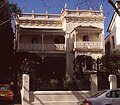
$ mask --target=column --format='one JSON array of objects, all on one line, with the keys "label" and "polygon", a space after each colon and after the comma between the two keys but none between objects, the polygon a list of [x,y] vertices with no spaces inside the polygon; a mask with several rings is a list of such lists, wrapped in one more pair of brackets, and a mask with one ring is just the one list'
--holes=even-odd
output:
[{"label": "column", "polygon": [[20,50],[20,40],[19,42],[20,38],[19,39],[20,35],[19,26],[17,24],[16,28],[16,32],[17,36],[16,35],[17,44],[16,42],[17,46],[17,50]]},{"label": "column", "polygon": [[29,75],[25,74],[23,74],[22,81],[23,81],[22,85],[21,96],[21,101],[22,105],[29,105],[30,101],[29,103]]},{"label": "column", "polygon": [[41,44],[42,50],[42,57],[41,55],[42,59],[42,62],[44,62],[44,45],[45,47],[44,42],[44,34],[42,32],[42,46]]},{"label": "column", "polygon": [[70,57],[69,44],[69,33],[66,33],[66,71],[67,75],[68,75],[72,74],[70,72]]},{"label": "column", "polygon": [[42,51],[44,51],[44,34],[42,32]]},{"label": "column", "polygon": [[116,75],[112,74],[108,76],[110,77],[107,79],[109,79],[110,89],[116,89],[117,87],[117,79]]},{"label": "column", "polygon": [[74,43],[74,48],[77,48],[77,41],[76,34],[74,34],[74,40],[75,38]]},{"label": "column", "polygon": [[98,91],[98,82],[97,75],[95,74],[91,74],[90,78],[91,86],[91,91],[92,95],[96,94]]}]

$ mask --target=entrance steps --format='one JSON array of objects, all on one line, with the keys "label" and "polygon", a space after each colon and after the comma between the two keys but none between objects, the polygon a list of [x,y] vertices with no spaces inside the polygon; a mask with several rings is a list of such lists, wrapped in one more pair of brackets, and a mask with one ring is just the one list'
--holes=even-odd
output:
[{"label": "entrance steps", "polygon": [[47,102],[31,102],[31,105],[80,105],[82,103],[78,101],[60,101],[62,102],[54,101],[50,101],[52,102],[49,101]]},{"label": "entrance steps", "polygon": [[30,92],[30,98],[29,96],[30,100],[29,99],[30,103],[29,105],[80,105],[80,104],[82,101],[83,100],[86,98],[91,96],[91,92],[89,91],[33,91],[35,92]]}]

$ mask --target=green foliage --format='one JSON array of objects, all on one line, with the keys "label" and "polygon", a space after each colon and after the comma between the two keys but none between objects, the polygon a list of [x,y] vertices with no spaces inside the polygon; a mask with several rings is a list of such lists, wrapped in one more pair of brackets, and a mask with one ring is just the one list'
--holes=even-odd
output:
[{"label": "green foliage", "polygon": [[[11,21],[11,17],[12,18],[18,14],[19,14],[21,13],[21,9],[19,8],[17,4],[10,4],[8,0],[1,0],[0,3],[0,26],[2,26],[8,22]],[[9,23],[8,25],[10,25]]]},{"label": "green foliage", "polygon": [[[0,75],[0,79],[7,79],[9,78],[9,74],[11,78],[13,74],[14,76],[14,69],[13,71],[14,67],[12,66],[16,65],[14,63],[14,51],[13,47],[14,35],[11,23],[11,19],[13,18],[13,10],[12,5],[10,5],[8,0],[0,0],[0,69],[1,67]],[[7,74],[4,76],[2,75]]]},{"label": "green foliage", "polygon": [[75,59],[73,63],[74,63],[74,68],[73,66],[75,77],[76,75],[76,79],[83,79],[84,77],[84,72],[87,70],[92,71],[93,69],[93,64],[95,61],[91,56],[83,55],[78,55]]},{"label": "green foliage", "polygon": [[10,12],[16,16],[22,13],[22,9],[21,11],[20,7],[17,7],[19,6],[15,3],[11,3],[13,4],[9,4]]},{"label": "green foliage", "polygon": [[119,74],[120,66],[120,51],[116,50],[114,51],[109,55],[106,55],[101,58],[102,65],[101,70],[102,71],[103,70],[105,72],[117,74]]},{"label": "green foliage", "polygon": [[57,79],[51,79],[50,82],[53,88],[57,87],[59,83]]},{"label": "green foliage", "polygon": [[25,74],[29,74],[34,73],[34,69],[33,69],[35,62],[34,61],[29,59],[26,59],[22,62],[21,69],[24,75]]}]

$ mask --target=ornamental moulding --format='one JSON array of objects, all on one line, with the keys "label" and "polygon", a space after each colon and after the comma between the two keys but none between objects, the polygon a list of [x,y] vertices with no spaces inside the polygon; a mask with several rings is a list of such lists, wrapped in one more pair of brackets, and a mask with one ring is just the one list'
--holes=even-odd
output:
[{"label": "ornamental moulding", "polygon": [[18,24],[22,25],[26,25],[30,26],[28,25],[33,26],[62,26],[62,23],[59,21],[45,21],[41,20],[37,21],[33,21],[29,20],[30,21],[26,20],[28,21],[23,20],[25,21],[22,20],[18,22],[20,23]]},{"label": "ornamental moulding", "polygon": [[89,17],[67,17],[67,19],[66,17],[67,23],[72,22],[72,23],[79,22],[100,22],[105,20],[102,18],[97,18],[93,17],[95,18],[91,17],[93,18]]}]

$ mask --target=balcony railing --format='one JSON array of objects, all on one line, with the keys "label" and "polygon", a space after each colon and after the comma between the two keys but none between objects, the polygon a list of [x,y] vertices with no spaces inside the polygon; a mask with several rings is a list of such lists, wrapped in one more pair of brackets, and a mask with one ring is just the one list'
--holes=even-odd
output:
[{"label": "balcony railing", "polygon": [[53,50],[51,51],[60,50],[65,50],[65,44],[44,44],[44,50]]},{"label": "balcony railing", "polygon": [[74,48],[77,49],[85,49],[83,48],[88,49],[102,49],[101,42],[96,42],[86,41],[82,41],[80,42],[74,42]]},{"label": "balcony railing", "polygon": [[45,45],[39,44],[28,44],[20,43],[18,49],[18,50],[27,51],[44,51],[42,50],[47,51],[64,51],[65,49],[65,44],[43,44]]},{"label": "balcony railing", "polygon": [[23,43],[19,44],[19,45],[18,49],[24,51],[28,50],[29,51],[38,51],[42,50],[42,48],[41,44],[26,44]]}]

